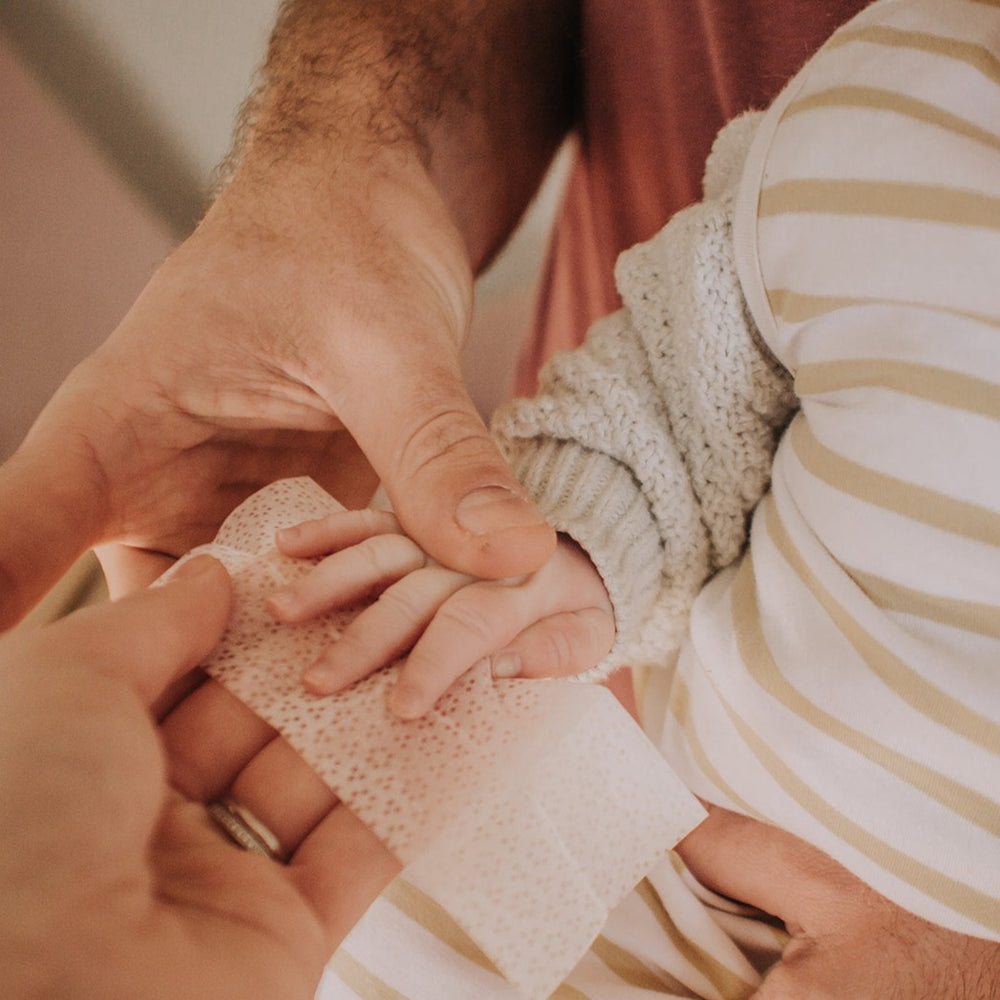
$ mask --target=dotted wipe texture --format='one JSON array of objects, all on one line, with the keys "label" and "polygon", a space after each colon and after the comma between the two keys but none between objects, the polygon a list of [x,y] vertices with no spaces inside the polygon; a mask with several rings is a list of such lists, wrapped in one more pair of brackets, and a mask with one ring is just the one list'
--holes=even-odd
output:
[{"label": "dotted wipe texture", "polygon": [[276,482],[247,500],[227,519],[214,543],[194,550],[220,558],[234,578],[235,602],[230,628],[205,665],[208,672],[275,728],[408,867],[407,877],[445,907],[502,973],[530,999],[547,997],[580,959],[605,922],[607,914],[677,841],[704,819],[704,811],[630,717],[606,690],[574,680],[494,680],[486,669],[466,674],[424,719],[404,723],[387,712],[386,695],[398,668],[390,666],[332,697],[311,696],[300,684],[300,673],[358,611],[340,612],[300,625],[278,625],[263,605],[273,590],[307,572],[313,563],[282,556],[273,543],[275,529],[342,508],[311,479]]}]

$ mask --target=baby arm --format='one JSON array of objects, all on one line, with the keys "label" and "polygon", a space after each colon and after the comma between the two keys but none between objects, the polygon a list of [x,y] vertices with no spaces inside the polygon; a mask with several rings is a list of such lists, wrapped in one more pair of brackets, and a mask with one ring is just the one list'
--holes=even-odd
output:
[{"label": "baby arm", "polygon": [[333,693],[397,659],[405,657],[400,676],[390,695],[390,711],[404,719],[424,715],[459,676],[486,659],[495,677],[537,677],[576,674],[596,666],[611,649],[615,636],[614,616],[604,584],[586,554],[571,540],[562,536],[555,553],[541,569],[527,576],[502,580],[482,580],[447,569],[431,560],[403,531],[393,514],[370,509],[340,512],[282,530],[276,540],[283,554],[301,558],[323,557],[302,582],[275,593],[268,605],[282,623],[296,623],[373,596],[377,598],[345,628],[342,637],[305,670],[304,683],[317,694]]}]

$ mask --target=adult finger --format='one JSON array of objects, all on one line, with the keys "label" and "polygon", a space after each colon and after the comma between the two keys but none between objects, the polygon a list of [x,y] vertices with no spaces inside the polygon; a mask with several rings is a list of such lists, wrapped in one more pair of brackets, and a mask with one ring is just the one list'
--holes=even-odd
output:
[{"label": "adult finger", "polygon": [[691,871],[700,882],[718,893],[754,906],[791,924],[801,920],[812,899],[834,893],[849,895],[860,882],[825,853],[784,830],[710,804],[707,818],[678,845],[677,849]]},{"label": "adult finger", "polygon": [[363,823],[341,803],[329,812],[295,852],[288,869],[289,876],[318,914],[329,935],[328,943],[331,953],[354,927],[374,900],[401,870],[400,863]]},{"label": "adult finger", "polygon": [[69,446],[64,435],[62,451],[48,439],[37,440],[26,441],[0,468],[0,522],[5,527],[0,542],[0,631],[12,627],[49,591],[99,536],[101,526],[94,512],[101,507],[101,497],[87,495],[87,488],[94,478],[88,455]]},{"label": "adult finger", "polygon": [[206,802],[223,794],[247,763],[276,737],[276,731],[217,681],[209,679],[179,703],[160,723],[160,734],[167,756],[171,784],[188,798]]},{"label": "adult finger", "polygon": [[285,740],[279,737],[272,740],[243,767],[226,792],[227,797],[250,811],[278,840],[286,856],[291,855],[340,801],[319,776]]},{"label": "adult finger", "polygon": [[176,561],[173,557],[160,553],[153,552],[118,543],[109,543],[95,548],[107,584],[110,597],[114,600],[149,586],[173,565]]},{"label": "adult finger", "polygon": [[343,412],[344,420],[379,474],[396,514],[405,530],[435,559],[450,568],[476,576],[494,579],[520,575],[539,569],[553,552],[557,537],[507,466],[464,388],[456,357],[453,364],[444,364],[427,350],[398,352],[381,366],[386,390],[376,407],[369,398],[357,400],[351,412]]}]

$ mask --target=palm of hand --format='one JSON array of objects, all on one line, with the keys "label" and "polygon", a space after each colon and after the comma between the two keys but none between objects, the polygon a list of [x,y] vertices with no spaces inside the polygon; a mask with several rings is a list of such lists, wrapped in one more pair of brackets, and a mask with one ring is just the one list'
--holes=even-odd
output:
[{"label": "palm of hand", "polygon": [[[21,913],[28,928],[36,911],[51,924],[44,939],[58,955],[35,955],[38,969],[57,969],[79,996],[145,996],[153,983],[164,995],[230,997],[312,997],[319,973],[333,949],[394,870],[394,863],[365,829],[343,808],[335,805],[296,850],[287,867],[237,849],[214,828],[201,803],[166,788],[156,734],[136,702],[116,684],[90,672],[67,670],[62,679],[63,692],[28,693],[29,702],[39,704],[53,733],[52,758],[31,800],[48,810],[47,838],[40,844],[31,812],[18,811],[26,832],[22,858],[44,850],[48,878]],[[30,724],[32,704],[23,707]]]},{"label": "palm of hand", "polygon": [[[164,810],[150,848],[147,866],[134,877],[108,869],[105,912],[142,912],[143,920],[128,932],[135,941],[135,965],[129,969],[135,983],[129,995],[141,996],[150,982],[170,983],[180,995],[307,997],[314,992],[318,973],[337,943],[327,934],[308,892],[310,863],[300,859],[295,868],[285,869],[261,856],[238,851],[213,830],[202,806],[175,797]],[[150,885],[156,889],[152,900],[146,895]],[[89,995],[100,996],[99,987]]]},{"label": "palm of hand", "polygon": [[[222,689],[207,683],[175,704],[158,733],[145,704],[208,652],[224,628],[229,603],[221,566],[204,563],[194,585],[179,582],[74,615],[46,629],[17,631],[4,639],[0,683],[0,756],[5,762],[0,798],[0,833],[7,848],[0,890],[0,926],[6,991],[13,996],[181,996],[311,998],[323,965],[346,932],[398,868],[390,854],[274,733]],[[201,802],[230,788],[262,811],[291,856],[287,866],[241,851],[216,830]],[[277,788],[303,792],[298,826],[278,822],[289,810],[274,802]]]}]

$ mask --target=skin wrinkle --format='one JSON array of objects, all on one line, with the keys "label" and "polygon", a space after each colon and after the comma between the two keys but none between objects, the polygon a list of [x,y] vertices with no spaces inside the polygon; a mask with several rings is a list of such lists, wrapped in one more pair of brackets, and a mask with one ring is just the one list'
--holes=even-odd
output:
[{"label": "skin wrinkle", "polygon": [[470,427],[473,418],[457,408],[436,405],[441,396],[441,390],[446,390],[453,384],[451,371],[443,370],[435,375],[428,375],[422,385],[413,387],[415,392],[425,398],[418,411],[428,414],[424,420],[410,430],[406,437],[401,440],[395,459],[395,468],[406,469],[414,479],[430,466],[446,461],[450,463],[460,459],[463,445],[471,441],[475,444],[478,428]]},{"label": "skin wrinkle", "polygon": [[[401,71],[399,71],[388,81],[392,89],[402,92],[405,88],[402,86],[399,78]],[[402,131],[399,135],[399,141],[402,142],[406,141],[406,133]],[[461,435],[456,435],[457,444],[461,444],[464,439]],[[436,116],[444,113],[444,109],[439,107],[435,111]],[[385,8],[385,4],[373,5],[381,10]],[[314,63],[311,71],[314,72],[318,69]],[[307,109],[311,111],[316,109],[311,105]],[[950,977],[942,974],[942,980]],[[918,936],[914,934],[914,940],[919,940]],[[964,970],[961,974],[964,979],[965,974]],[[942,954],[945,952],[942,948]]]}]

